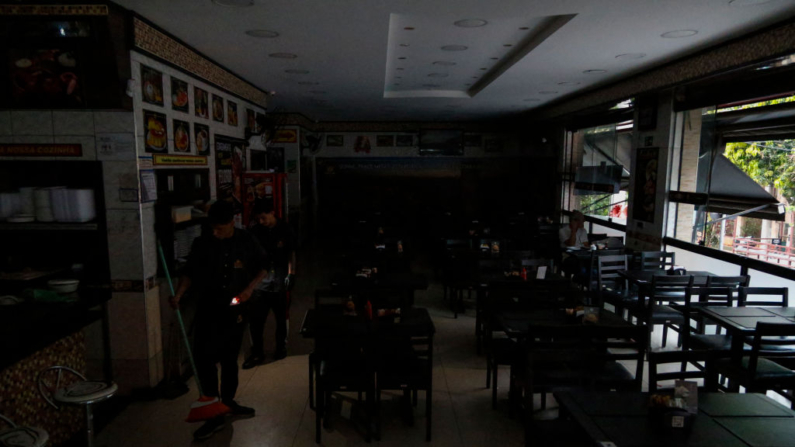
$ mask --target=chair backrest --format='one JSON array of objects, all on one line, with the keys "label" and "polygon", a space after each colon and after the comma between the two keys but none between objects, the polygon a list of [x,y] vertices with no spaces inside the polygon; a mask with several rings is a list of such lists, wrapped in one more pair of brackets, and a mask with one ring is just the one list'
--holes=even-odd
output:
[{"label": "chair backrest", "polygon": [[751,352],[748,365],[750,377],[755,377],[759,358],[771,358],[775,359],[776,357],[793,358],[795,350],[795,323],[791,324],[786,324],[766,323],[758,322],[751,346]]},{"label": "chair backrest", "polygon": [[586,333],[589,337],[588,344],[592,347],[594,359],[590,364],[597,367],[608,362],[635,361],[633,376],[631,380],[631,388],[635,391],[640,392],[642,387],[644,362],[646,352],[648,332],[646,328],[640,325],[614,326],[604,326],[597,325],[590,326]]},{"label": "chair backrest", "polygon": [[602,290],[606,288],[617,288],[626,289],[626,279],[619,275],[618,271],[623,270],[627,270],[627,255],[606,255],[596,257],[597,279],[597,284],[598,290]]},{"label": "chair backrest", "polygon": [[677,276],[659,275],[654,275],[650,287],[650,291],[649,298],[656,301],[677,301],[684,302],[688,300],[692,294],[694,279],[692,275]]},{"label": "chair backrest", "polygon": [[739,293],[739,306],[775,306],[788,307],[788,288],[741,287]]},{"label": "chair backrest", "polygon": [[[731,307],[735,302],[739,302],[739,296],[733,293],[735,289],[731,286],[725,286],[698,287],[692,288],[692,295],[697,296],[698,300],[699,306],[704,307],[718,306]],[[687,306],[691,305],[689,301],[686,305]]]},{"label": "chair backrest", "polygon": [[641,270],[651,270],[666,269],[675,265],[675,254],[671,252],[657,251],[652,251],[648,252],[640,252],[640,264]]},{"label": "chair backrest", "polygon": [[[682,351],[648,351],[649,383],[649,392],[652,393],[660,389],[660,382],[675,380],[682,380],[703,379],[702,387],[708,391],[717,391],[717,375],[713,370],[712,351],[692,351],[684,350]],[[704,367],[682,371],[681,365],[695,364],[704,362]],[[665,372],[661,372],[659,368],[662,365],[677,365],[673,367],[665,367]],[[674,388],[672,384],[661,389]]]},{"label": "chair backrest", "polygon": [[736,289],[740,287],[747,287],[750,282],[750,275],[740,275],[738,276],[711,276],[707,277],[707,281],[706,285],[709,287],[714,286],[728,286],[732,287]]}]

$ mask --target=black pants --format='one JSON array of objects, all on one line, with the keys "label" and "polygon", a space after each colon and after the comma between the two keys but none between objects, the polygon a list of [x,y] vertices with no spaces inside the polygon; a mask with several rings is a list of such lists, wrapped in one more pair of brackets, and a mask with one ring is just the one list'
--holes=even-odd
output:
[{"label": "black pants", "polygon": [[[234,399],[238,386],[238,359],[245,325],[241,314],[229,312],[223,315],[216,315],[198,314],[195,327],[194,344],[194,354],[197,370],[204,395],[211,397],[221,397],[222,401],[229,401]],[[217,364],[221,366],[221,374],[220,395],[219,390]]]},{"label": "black pants", "polygon": [[289,314],[289,300],[286,291],[269,292],[257,291],[251,300],[248,318],[250,322],[250,332],[252,340],[252,354],[264,354],[264,343],[263,339],[265,323],[269,312],[273,311],[276,323],[276,351],[285,351],[287,343]]}]

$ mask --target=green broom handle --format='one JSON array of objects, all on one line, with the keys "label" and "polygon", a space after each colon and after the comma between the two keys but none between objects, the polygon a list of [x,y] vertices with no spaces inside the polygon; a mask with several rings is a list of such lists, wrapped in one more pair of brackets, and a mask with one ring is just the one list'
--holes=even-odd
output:
[{"label": "green broom handle", "polygon": [[[200,396],[204,396],[201,386],[198,373],[196,367],[185,327],[179,307],[176,308],[176,313],[179,324],[187,350],[190,363],[196,380],[195,380]],[[160,256],[164,272],[169,285],[170,291],[172,296],[176,295],[172,280],[168,268],[164,253],[160,241],[157,242],[159,255]]]}]

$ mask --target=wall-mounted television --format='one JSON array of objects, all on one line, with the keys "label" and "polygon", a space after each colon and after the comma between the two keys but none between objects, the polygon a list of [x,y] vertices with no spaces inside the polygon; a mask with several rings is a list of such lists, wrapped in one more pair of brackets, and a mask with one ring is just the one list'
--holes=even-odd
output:
[{"label": "wall-mounted television", "polygon": [[421,130],[419,133],[419,155],[440,155],[459,156],[463,155],[463,130],[432,130]]}]

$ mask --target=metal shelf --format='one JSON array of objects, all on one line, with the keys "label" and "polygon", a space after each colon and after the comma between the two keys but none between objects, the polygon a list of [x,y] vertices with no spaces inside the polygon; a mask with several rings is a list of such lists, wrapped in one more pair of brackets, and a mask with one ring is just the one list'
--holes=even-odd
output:
[{"label": "metal shelf", "polygon": [[16,223],[0,222],[0,231],[95,231],[99,229],[99,224],[95,222],[79,223],[52,223],[42,222]]}]

